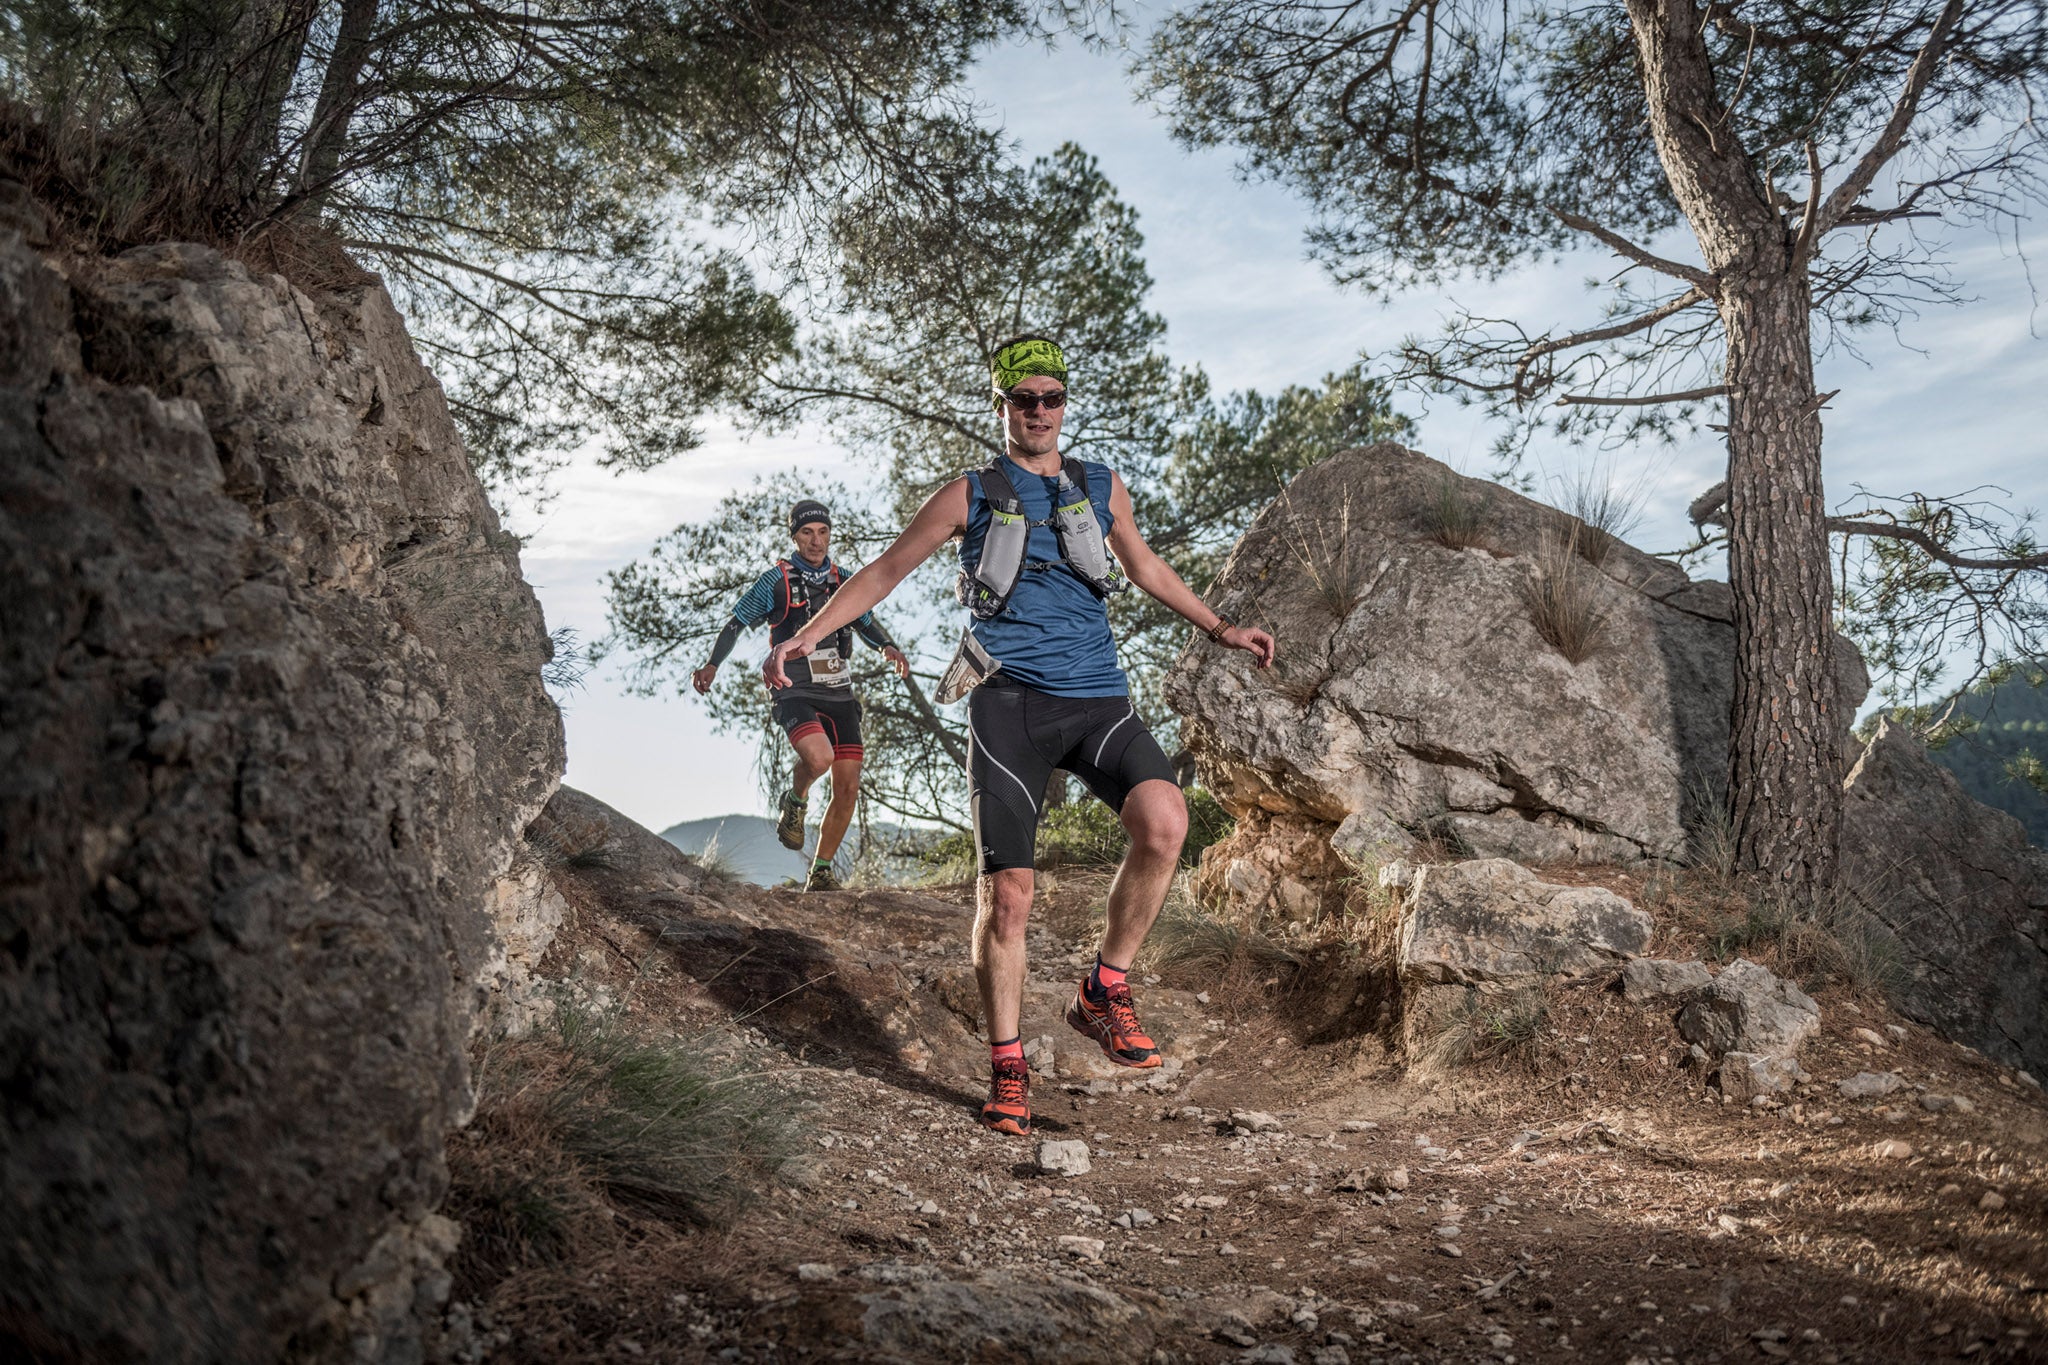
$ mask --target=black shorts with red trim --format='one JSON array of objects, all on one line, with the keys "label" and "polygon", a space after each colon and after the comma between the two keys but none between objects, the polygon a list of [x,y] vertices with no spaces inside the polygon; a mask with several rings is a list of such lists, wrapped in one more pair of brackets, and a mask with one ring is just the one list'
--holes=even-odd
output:
[{"label": "black shorts with red trim", "polygon": [[997,674],[972,692],[968,705],[970,737],[969,772],[972,813],[982,873],[1035,867],[1035,840],[1047,785],[1054,769],[1078,775],[1096,796],[1119,813],[1130,791],[1146,780],[1176,781],[1175,770],[1127,697],[1066,698],[1044,693]]},{"label": "black shorts with red trim", "polygon": [[776,698],[773,708],[774,720],[784,728],[792,743],[810,734],[821,733],[833,745],[833,760],[860,759],[864,753],[861,730],[862,707],[858,700],[849,694],[826,700],[813,696],[784,696]]}]

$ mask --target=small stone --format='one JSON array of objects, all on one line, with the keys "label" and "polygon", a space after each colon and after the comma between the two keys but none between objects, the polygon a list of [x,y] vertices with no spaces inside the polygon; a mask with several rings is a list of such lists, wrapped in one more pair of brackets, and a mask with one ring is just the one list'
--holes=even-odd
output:
[{"label": "small stone", "polygon": [[1087,1143],[1079,1140],[1054,1141],[1048,1140],[1037,1143],[1034,1162],[1042,1173],[1071,1177],[1085,1174],[1092,1170]]},{"label": "small stone", "polygon": [[935,1201],[927,1199],[918,1204],[915,1212],[925,1216],[934,1216],[939,1214],[940,1209]]},{"label": "small stone", "polygon": [[1253,1133],[1275,1132],[1281,1129],[1281,1122],[1269,1113],[1261,1111],[1240,1111],[1231,1113],[1230,1119],[1235,1126],[1242,1127]]},{"label": "small stone", "polygon": [[1361,1120],[1345,1120],[1339,1126],[1341,1131],[1352,1133],[1366,1132],[1376,1130],[1378,1126],[1376,1122]]},{"label": "small stone", "polygon": [[1977,1206],[1980,1210],[1991,1212],[2002,1210],[2006,1203],[2004,1197],[1995,1191],[1987,1191],[1978,1202]]},{"label": "small stone", "polygon": [[1879,1142],[1872,1147],[1873,1156],[1879,1159],[1905,1160],[1913,1155],[1914,1150],[1910,1143],[1894,1139]]},{"label": "small stone", "polygon": [[1158,1220],[1150,1211],[1140,1208],[1133,1208],[1117,1216],[1114,1222],[1119,1226],[1132,1229],[1155,1225]]},{"label": "small stone", "polygon": [[1226,1241],[1219,1246],[1218,1256],[1234,1256],[1238,1254],[1237,1249],[1230,1243]]},{"label": "small stone", "polygon": [[1237,1359],[1240,1365],[1296,1365],[1296,1355],[1291,1347],[1276,1343],[1267,1343],[1242,1352]]},{"label": "small stone", "polygon": [[1433,1230],[1435,1235],[1439,1238],[1447,1240],[1454,1240],[1462,1235],[1462,1228],[1456,1224],[1445,1224],[1437,1227]]},{"label": "small stone", "polygon": [[2016,1073],[2018,1080],[2027,1086],[2036,1090],[2043,1090],[2042,1082],[2026,1070],[2021,1070]]},{"label": "small stone", "polygon": [[1886,1026],[1886,1033],[1895,1040],[1902,1041],[1906,1039],[1909,1031],[1904,1027],[1896,1024],[1890,1024]]},{"label": "small stone", "polygon": [[1857,1027],[1851,1031],[1859,1039],[1872,1045],[1881,1047],[1886,1045],[1885,1039],[1872,1029],[1865,1027]]},{"label": "small stone", "polygon": [[1874,1073],[1861,1072],[1839,1083],[1837,1089],[1843,1097],[1852,1099],[1873,1098],[1889,1094],[1904,1084],[1903,1079],[1895,1072]]},{"label": "small stone", "polygon": [[1102,1239],[1078,1235],[1063,1235],[1057,1238],[1057,1246],[1063,1253],[1076,1259],[1092,1262],[1100,1262],[1106,1244]]},{"label": "small stone", "polygon": [[1710,985],[1714,979],[1703,962],[1637,958],[1627,964],[1622,973],[1622,994],[1630,1003],[1641,1005],[1660,1000],[1689,995]]},{"label": "small stone", "polygon": [[1401,1192],[1410,1189],[1411,1180],[1408,1168],[1404,1166],[1396,1166],[1385,1171],[1376,1173],[1370,1178],[1369,1188],[1375,1192]]},{"label": "small stone", "polygon": [[1222,1322],[1212,1329],[1211,1335],[1214,1339],[1238,1346],[1249,1347],[1256,1344],[1257,1337],[1250,1321],[1240,1311],[1228,1310],[1224,1313]]},{"label": "small stone", "polygon": [[1196,993],[1195,998],[1196,1002],[1205,1006],[1211,1003],[1209,992],[1204,991]]},{"label": "small stone", "polygon": [[1310,1359],[1311,1365],[1350,1365],[1350,1357],[1344,1347],[1338,1344],[1330,1344],[1312,1349]]},{"label": "small stone", "polygon": [[801,1282],[820,1282],[835,1279],[840,1273],[838,1267],[824,1263],[801,1263],[796,1268],[796,1274]]},{"label": "small stone", "polygon": [[1961,1192],[1960,1184],[1948,1183],[1940,1187],[1937,1193],[1937,1198],[1945,1198],[1950,1197]]},{"label": "small stone", "polygon": [[1438,1252],[1448,1257],[1456,1259],[1462,1258],[1464,1254],[1461,1248],[1454,1243],[1442,1242],[1437,1245]]}]

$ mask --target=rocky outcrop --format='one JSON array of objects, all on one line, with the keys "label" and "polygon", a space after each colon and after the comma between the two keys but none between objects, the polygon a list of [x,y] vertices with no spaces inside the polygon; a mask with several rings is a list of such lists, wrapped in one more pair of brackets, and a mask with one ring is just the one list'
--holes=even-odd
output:
[{"label": "rocky outcrop", "polygon": [[48,1357],[227,1360],[418,1358],[422,1320],[445,1294],[454,1227],[434,1213],[444,1188],[443,1140],[471,1104],[465,1056],[479,995],[509,964],[491,926],[524,893],[501,885],[520,833],[556,784],[563,759],[559,720],[539,681],[549,639],[516,557],[471,473],[436,381],[420,366],[388,297],[370,277],[312,296],[195,246],[151,246],[112,260],[46,260],[10,231],[0,238],[0,709],[0,815],[6,870],[0,881],[0,1074],[8,1095],[0,1167],[0,1339]]},{"label": "rocky outcrop", "polygon": [[[1732,678],[1732,603],[1725,584],[1692,581],[1676,567],[1614,542],[1601,559],[1544,557],[1577,524],[1560,512],[1391,444],[1340,453],[1304,471],[1239,542],[1210,596],[1223,613],[1270,627],[1280,641],[1277,667],[1260,672],[1241,654],[1191,647],[1166,685],[1205,781],[1236,814],[1254,810],[1335,829],[1350,820],[1355,843],[1381,849],[1395,842],[1386,825],[1436,837],[1470,854],[1550,862],[1683,858],[1694,806],[1722,799]],[[1561,563],[1605,621],[1598,645],[1575,663],[1537,629],[1530,590]],[[1845,642],[1839,662],[1850,713],[1868,686],[1859,661]],[[1448,519],[1467,523],[1473,544],[1453,549],[1432,532]]]},{"label": "rocky outcrop", "polygon": [[1403,983],[1472,985],[1509,982],[1532,977],[1579,977],[1613,970],[1646,948],[1653,926],[1650,916],[1606,888],[1548,884],[1508,859],[1485,859],[1413,869],[1399,923],[1396,960]]},{"label": "rocky outcrop", "polygon": [[1412,1056],[1425,1057],[1444,1020],[1474,1007],[1477,997],[1608,973],[1645,949],[1653,928],[1650,916],[1604,888],[1567,886],[1545,882],[1506,858],[1482,860],[1417,868],[1397,859],[1381,870],[1382,885],[1401,888],[1393,966],[1399,983],[1403,1036]]},{"label": "rocky outcrop", "polygon": [[1819,1006],[1796,985],[1780,978],[1761,965],[1739,957],[1687,1001],[1675,1019],[1679,1035],[1715,1059],[1736,1052],[1762,1057],[1792,1059],[1804,1041],[1820,1028]]},{"label": "rocky outcrop", "polygon": [[1900,1010],[1999,1060],[2041,1072],[2048,1067],[2048,862],[2048,854],[2028,842],[2020,822],[1969,797],[1911,734],[1883,724],[1857,760],[1847,779],[1842,858],[1845,888],[1884,924],[1901,950],[1902,970],[1892,992]]}]

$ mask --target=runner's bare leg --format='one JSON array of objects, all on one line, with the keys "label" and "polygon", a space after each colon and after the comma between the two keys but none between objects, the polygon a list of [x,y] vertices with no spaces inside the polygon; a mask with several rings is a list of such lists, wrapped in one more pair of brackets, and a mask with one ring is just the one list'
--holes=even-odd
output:
[{"label": "runner's bare leg", "polygon": [[833,860],[856,811],[859,779],[862,763],[860,758],[835,758],[830,763],[831,785],[831,799],[822,820],[815,858],[828,863]]},{"label": "runner's bare leg", "polygon": [[1035,888],[1035,873],[1030,869],[1004,869],[980,878],[977,885],[977,916],[974,931],[973,958],[989,1039],[1002,1040],[1019,1036],[1022,994],[1027,954],[1025,933]]},{"label": "runner's bare leg", "polygon": [[1126,798],[1120,816],[1131,842],[1110,890],[1100,955],[1103,962],[1124,969],[1130,968],[1139,949],[1156,920],[1176,872],[1187,829],[1186,801],[1180,788],[1172,782],[1154,779],[1139,783]]}]

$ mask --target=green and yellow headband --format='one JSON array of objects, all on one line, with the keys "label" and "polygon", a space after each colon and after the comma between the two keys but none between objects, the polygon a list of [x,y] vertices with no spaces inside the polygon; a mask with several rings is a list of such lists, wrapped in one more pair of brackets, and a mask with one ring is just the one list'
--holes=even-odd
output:
[{"label": "green and yellow headband", "polygon": [[999,349],[991,361],[991,380],[996,394],[1005,393],[1026,377],[1037,376],[1053,378],[1065,383],[1067,379],[1067,369],[1062,350],[1052,342],[1039,337],[1017,341]]}]

